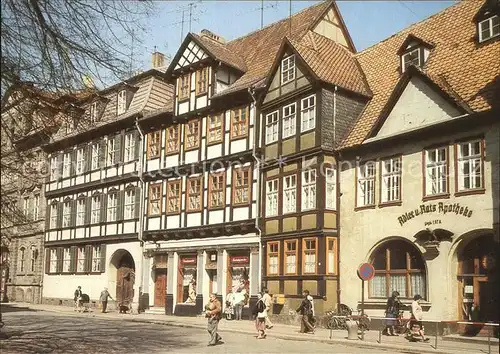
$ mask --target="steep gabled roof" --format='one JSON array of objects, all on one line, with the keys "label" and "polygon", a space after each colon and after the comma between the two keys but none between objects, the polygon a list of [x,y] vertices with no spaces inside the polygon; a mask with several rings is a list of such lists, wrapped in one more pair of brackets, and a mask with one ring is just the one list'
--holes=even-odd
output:
[{"label": "steep gabled roof", "polygon": [[369,102],[348,136],[343,143],[343,147],[348,147],[360,144],[364,141],[378,120],[400,78],[400,58],[397,52],[410,33],[428,43],[435,44],[424,67],[425,74],[429,77],[446,92],[450,93],[468,106],[472,111],[477,112],[493,109],[500,108],[500,61],[497,56],[500,51],[500,41],[494,41],[480,45],[477,44],[477,25],[472,19],[484,3],[481,1],[462,1],[423,21],[413,25],[385,40],[355,55],[362,68],[374,97]]}]

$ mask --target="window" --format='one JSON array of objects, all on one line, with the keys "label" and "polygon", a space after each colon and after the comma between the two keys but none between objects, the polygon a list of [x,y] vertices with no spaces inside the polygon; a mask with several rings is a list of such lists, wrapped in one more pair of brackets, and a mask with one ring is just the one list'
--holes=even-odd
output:
[{"label": "window", "polygon": [[68,200],[64,202],[63,207],[63,217],[62,226],[63,228],[72,226],[71,225],[71,205],[72,201],[70,200]]},{"label": "window", "polygon": [[23,214],[26,219],[29,219],[30,214],[29,201],[30,200],[29,197],[24,197],[23,200]]},{"label": "window", "polygon": [[225,188],[226,190],[225,181],[225,171],[217,173],[211,174],[209,180],[210,180],[209,191],[210,198],[209,199],[209,208],[220,208],[224,207],[225,203]]},{"label": "window", "polygon": [[424,152],[425,156],[425,195],[427,196],[448,193],[447,176],[447,148],[443,147],[441,148],[427,150]]},{"label": "window", "polygon": [[91,214],[91,224],[95,224],[100,222],[101,204],[101,195],[96,195],[92,197]]},{"label": "window", "polygon": [[187,183],[187,211],[200,211],[202,206],[202,177],[196,177],[194,178],[188,178]]},{"label": "window", "polygon": [[283,108],[283,128],[282,135],[283,139],[287,138],[296,134],[296,103],[293,103]]},{"label": "window", "polygon": [[382,183],[381,198],[381,202],[384,203],[395,201],[400,201],[401,197],[401,157],[392,158],[382,161]]},{"label": "window", "polygon": [[111,138],[107,141],[107,166],[111,166],[114,165],[115,161],[115,140]]},{"label": "window", "polygon": [[458,191],[460,191],[483,188],[482,173],[483,156],[482,147],[482,140],[471,141],[457,144],[457,171]]},{"label": "window", "polygon": [[316,254],[317,250],[316,249],[316,238],[304,238],[303,241],[303,274],[316,274],[316,258],[317,260]]},{"label": "window", "polygon": [[298,274],[297,273],[297,259],[298,261],[297,252],[297,240],[289,240],[285,241],[285,274],[290,275]]},{"label": "window", "polygon": [[77,198],[76,222],[76,226],[79,226],[84,225],[85,221],[86,206],[85,199],[86,198],[79,198],[78,200]]},{"label": "window", "polygon": [[57,179],[58,175],[58,160],[57,156],[53,156],[50,160],[50,180],[54,180]]},{"label": "window", "polygon": [[180,212],[181,196],[181,182],[182,181],[179,180],[175,181],[169,181],[167,185],[167,213],[176,213]]},{"label": "window", "polygon": [[487,40],[493,37],[500,35],[500,18],[497,14],[493,16],[480,22],[479,23],[479,42],[482,42]]},{"label": "window", "polygon": [[375,174],[376,172],[375,163],[368,162],[358,166],[357,172],[357,206],[359,207],[371,205],[375,205]]},{"label": "window", "polygon": [[161,132],[159,131],[154,131],[156,132],[149,133],[147,139],[148,143],[147,158],[151,159],[159,157],[160,153],[160,146]]},{"label": "window", "polygon": [[64,248],[63,255],[63,272],[67,272],[66,273],[71,271],[71,249],[69,248]]},{"label": "window", "polygon": [[83,148],[79,148],[77,151],[76,160],[76,173],[78,174],[82,174],[84,171],[85,161],[84,150]]},{"label": "window", "polygon": [[250,199],[250,170],[249,166],[244,168],[234,168],[233,195],[233,204],[237,205],[240,204],[245,204],[249,203]]},{"label": "window", "polygon": [[98,118],[98,106],[97,102],[95,102],[91,104],[90,109],[90,122],[93,123],[97,122]]},{"label": "window", "polygon": [[100,166],[100,144],[98,143],[93,143],[91,146],[91,169],[94,170],[99,168]]},{"label": "window", "polygon": [[185,145],[186,150],[190,150],[198,148],[200,143],[200,130],[199,128],[200,122],[199,118],[194,120],[188,121],[186,124],[186,147]]},{"label": "window", "polygon": [[50,249],[49,266],[49,271],[50,273],[54,273],[57,272],[57,260],[58,262],[57,253],[57,249]]},{"label": "window", "polygon": [[325,171],[326,194],[326,206],[325,204],[326,209],[335,210],[336,208],[336,193],[335,189],[336,183],[336,170],[332,168],[326,168]]},{"label": "window", "polygon": [[34,197],[33,214],[33,220],[36,221],[39,219],[40,209],[40,195],[38,194],[37,193]]},{"label": "window", "polygon": [[70,152],[66,152],[65,154],[64,152],[63,163],[63,178],[69,177],[71,172],[71,154]]},{"label": "window", "polygon": [[294,213],[296,210],[296,179],[297,179],[296,175],[292,175],[284,177],[283,194],[283,213]]},{"label": "window", "polygon": [[208,84],[208,75],[209,73],[208,66],[196,71],[196,95],[202,94],[207,92]]},{"label": "window", "polygon": [[116,221],[117,217],[117,211],[118,195],[116,192],[112,192],[108,194],[107,199],[107,222],[112,222]]},{"label": "window", "polygon": [[92,249],[92,272],[101,272],[101,247],[99,246],[93,246]]},{"label": "window", "polygon": [[315,96],[313,95],[301,100],[301,131],[304,132],[315,128]]},{"label": "window", "polygon": [[278,111],[276,111],[266,115],[266,144],[272,143],[278,140]]},{"label": "window", "polygon": [[267,181],[266,184],[267,188],[266,189],[266,216],[274,216],[278,214],[278,179],[272,179],[274,180]]},{"label": "window", "polygon": [[337,262],[336,264],[337,256],[337,242],[336,238],[331,237],[327,237],[326,240],[326,253],[327,251],[326,260],[326,264],[327,274],[337,274]]},{"label": "window", "polygon": [[122,91],[118,92],[117,99],[117,115],[119,115],[126,112],[126,90],[120,90]]},{"label": "window", "polygon": [[19,253],[19,270],[22,274],[25,270],[25,263],[26,251],[24,247],[21,247]]},{"label": "window", "polygon": [[156,215],[160,215],[161,211],[161,204],[162,184],[160,183],[156,184],[151,184],[149,187],[149,215],[151,216]]},{"label": "window", "polygon": [[370,297],[379,297],[388,298],[393,291],[399,291],[401,298],[410,298],[418,294],[425,298],[426,294],[425,275],[425,267],[424,262],[420,253],[414,246],[405,241],[399,240],[395,240],[386,243],[377,248],[374,252],[372,259],[372,263],[375,269],[375,276],[371,282],[370,291]]},{"label": "window", "polygon": [[85,247],[78,247],[77,250],[77,272],[85,272],[86,269],[85,264]]},{"label": "window", "polygon": [[57,208],[57,203],[53,203],[55,204],[51,204],[50,209],[50,227],[51,229],[55,229],[57,226]]},{"label": "window", "polygon": [[185,75],[184,75],[179,78],[179,88],[178,92],[179,96],[179,100],[183,100],[189,98],[190,88],[190,75],[189,73]]},{"label": "window", "polygon": [[241,138],[246,136],[248,132],[248,112],[247,107],[243,107],[233,110],[232,112],[231,137],[234,139]]},{"label": "window", "polygon": [[267,247],[268,247],[267,258],[267,275],[270,276],[275,275],[279,275],[279,242],[268,242]]},{"label": "window", "polygon": [[302,210],[310,210],[316,208],[316,170],[306,170],[302,172]]},{"label": "window", "polygon": [[124,219],[131,219],[135,218],[135,200],[136,196],[135,195],[135,189],[133,188],[129,188],[125,191],[124,212]]},{"label": "window", "polygon": [[283,59],[281,63],[281,84],[285,84],[291,81],[295,78],[295,59],[294,55],[290,55],[289,57]]},{"label": "window", "polygon": [[180,125],[174,125],[166,129],[167,140],[166,145],[166,152],[169,153],[176,153],[179,151],[180,141],[179,136],[180,138],[179,128],[180,130]]},{"label": "window", "polygon": [[38,254],[37,250],[35,246],[31,246],[30,249],[30,272],[35,272],[36,264],[36,262]]},{"label": "window", "polygon": [[209,116],[208,119],[208,143],[214,143],[221,142],[223,137],[223,123],[224,115],[222,112],[221,114]]},{"label": "window", "polygon": [[135,158],[135,147],[136,141],[134,133],[130,133],[125,135],[125,139],[124,158],[124,162],[128,162],[134,160]]},{"label": "window", "polygon": [[420,54],[421,48],[416,48],[402,55],[403,67],[403,73],[407,68],[412,65],[419,67],[421,66],[420,59]]}]

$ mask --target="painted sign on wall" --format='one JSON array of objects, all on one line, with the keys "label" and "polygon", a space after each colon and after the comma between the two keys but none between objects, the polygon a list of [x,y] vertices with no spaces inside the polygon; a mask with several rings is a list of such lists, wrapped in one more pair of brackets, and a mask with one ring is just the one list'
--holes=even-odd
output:
[{"label": "painted sign on wall", "polygon": [[398,217],[398,221],[401,227],[402,225],[410,220],[422,215],[427,215],[431,213],[437,213],[445,215],[450,213],[468,218],[472,216],[473,211],[466,206],[463,206],[458,203],[446,204],[442,202],[438,203],[428,204],[423,204],[413,210],[406,212]]}]

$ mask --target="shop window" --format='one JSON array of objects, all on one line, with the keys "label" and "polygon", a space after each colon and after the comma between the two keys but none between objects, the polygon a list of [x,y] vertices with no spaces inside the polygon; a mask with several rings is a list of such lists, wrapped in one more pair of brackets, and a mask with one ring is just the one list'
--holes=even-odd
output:
[{"label": "shop window", "polygon": [[180,130],[180,125],[175,125],[166,129],[167,142],[166,145],[167,154],[171,153],[175,153],[179,152],[180,142],[180,135],[179,128]]},{"label": "shop window", "polygon": [[279,242],[268,242],[267,245],[267,274],[268,276],[279,275],[279,260],[280,256],[279,251]]},{"label": "shop window", "polygon": [[160,148],[161,132],[159,131],[154,131],[156,132],[149,133],[147,136],[147,159],[151,159],[159,157],[160,153]]},{"label": "shop window", "polygon": [[250,167],[244,167],[240,168],[234,168],[233,195],[233,204],[237,205],[242,204],[248,204],[250,200],[250,194],[251,186],[250,188],[251,178],[250,180],[251,172]]},{"label": "shop window", "polygon": [[327,253],[326,258],[327,274],[337,275],[337,239],[332,237],[327,237],[326,240],[326,251]]},{"label": "shop window", "polygon": [[317,238],[303,238],[303,274],[316,274],[317,271],[316,267],[317,263]]},{"label": "shop window", "polygon": [[207,136],[208,142],[209,144],[214,143],[222,142],[223,136],[223,125],[224,115],[223,113],[215,115],[212,115],[208,117],[208,129]]},{"label": "shop window", "polygon": [[405,241],[398,240],[387,242],[375,250],[372,257],[372,263],[375,269],[375,277],[371,282],[370,293],[370,297],[375,298],[381,298],[389,297],[393,291],[399,291],[401,298],[410,298],[418,294],[425,298],[426,294],[425,267],[424,261],[419,251],[412,245]]},{"label": "shop window", "polygon": [[381,202],[384,203],[392,202],[401,200],[401,167],[402,163],[400,157],[385,159],[381,163],[382,174],[381,193]]},{"label": "shop window", "polygon": [[220,208],[224,207],[225,201],[225,188],[226,190],[225,181],[225,171],[222,172],[210,174],[209,179],[209,208],[212,209]]},{"label": "shop window", "polygon": [[248,254],[243,255],[230,255],[229,258],[228,283],[228,287],[227,291],[232,290],[235,292],[242,292],[244,289],[247,295],[249,292],[249,266],[250,264],[249,259],[250,259]]},{"label": "shop window", "polygon": [[196,301],[196,273],[197,261],[196,256],[184,256],[179,258],[178,277],[178,286],[177,303],[193,304],[194,305]]},{"label": "shop window", "polygon": [[463,191],[483,188],[483,147],[482,140],[475,140],[457,144],[457,177],[458,191]]},{"label": "shop window", "polygon": [[161,211],[161,202],[162,186],[161,182],[156,184],[151,184],[149,187],[149,206],[148,211],[150,216],[160,215]]},{"label": "shop window", "polygon": [[167,213],[170,214],[180,213],[181,191],[181,183],[180,179],[175,181],[169,181],[167,184]]},{"label": "shop window", "polygon": [[194,211],[200,211],[202,207],[202,193],[203,189],[202,182],[202,177],[189,178],[187,181],[187,192],[186,196],[187,200],[187,211],[193,212]]},{"label": "shop window", "polygon": [[285,274],[288,275],[296,275],[297,273],[298,252],[297,245],[298,241],[296,240],[287,240],[283,243],[285,243]]},{"label": "shop window", "polygon": [[185,126],[186,130],[185,135],[185,149],[188,150],[192,150],[198,148],[200,144],[200,120],[198,119],[193,119],[195,120],[188,121]]},{"label": "shop window", "polygon": [[247,136],[248,130],[248,107],[243,107],[232,110],[231,117],[231,139],[237,139],[242,138]]}]

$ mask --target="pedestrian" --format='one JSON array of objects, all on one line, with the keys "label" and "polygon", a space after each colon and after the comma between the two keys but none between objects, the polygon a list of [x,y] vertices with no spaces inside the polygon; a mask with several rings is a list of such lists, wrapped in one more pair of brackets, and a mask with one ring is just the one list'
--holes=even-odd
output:
[{"label": "pedestrian", "polygon": [[224,313],[227,320],[231,320],[233,319],[234,311],[234,295],[232,290],[231,288],[228,294],[227,294]]},{"label": "pedestrian", "polygon": [[257,339],[265,339],[266,337],[265,328],[266,330],[266,323],[267,311],[265,303],[262,295],[260,293],[258,294],[257,295],[257,302],[256,304],[253,312],[255,317],[255,325],[257,332]]},{"label": "pedestrian", "polygon": [[81,286],[78,286],[74,293],[74,302],[75,306],[74,311],[80,311],[80,301],[82,294]]},{"label": "pedestrian", "polygon": [[314,306],[313,297],[310,295],[308,295],[307,298],[310,302],[311,306],[311,309],[309,317],[309,322],[314,328],[316,327],[315,323],[316,323],[315,317],[315,313]]},{"label": "pedestrian", "polygon": [[208,318],[207,325],[207,329],[210,335],[210,340],[208,346],[214,346],[218,344],[223,344],[222,339],[218,332],[218,324],[221,318],[221,304],[217,298],[215,294],[211,294],[209,303],[205,307],[206,312],[205,313],[207,320]]},{"label": "pedestrian", "polygon": [[265,328],[269,329],[273,328],[273,324],[269,318],[269,314],[271,307],[272,303],[272,299],[270,295],[269,294],[269,290],[266,288],[263,289],[263,294],[262,298],[264,303],[266,307]]},{"label": "pedestrian", "polygon": [[388,298],[386,306],[385,317],[389,319],[386,320],[386,326],[383,333],[388,336],[395,336],[399,335],[395,332],[395,327],[400,310],[402,304],[399,299],[399,295],[400,295],[398,291],[393,291],[391,297]]},{"label": "pedestrian", "polygon": [[102,307],[102,313],[106,313],[108,299],[109,297],[112,301],[113,299],[109,293],[108,290],[109,289],[105,287],[103,291],[101,292],[100,296],[100,300]]},{"label": "pedestrian", "polygon": [[411,305],[411,309],[412,313],[410,324],[410,325],[412,329],[415,325],[419,327],[418,333],[421,337],[422,341],[426,342],[429,341],[429,338],[426,338],[424,332],[424,328],[422,323],[423,315],[423,311],[421,306],[420,305],[422,298],[419,294],[418,294],[414,296],[414,299]]},{"label": "pedestrian", "polygon": [[314,328],[309,321],[310,316],[312,312],[312,308],[311,301],[307,299],[310,294],[308,290],[304,290],[303,293],[304,298],[301,303],[300,307],[296,310],[301,316],[301,327],[300,332],[303,333],[307,333],[314,334]]},{"label": "pedestrian", "polygon": [[235,293],[234,296],[234,310],[235,320],[241,320],[242,318],[242,313],[245,301],[245,297],[246,291],[245,289],[241,289],[241,290]]}]

